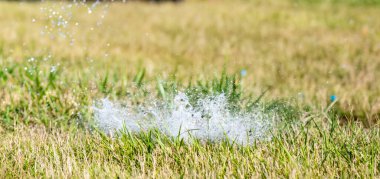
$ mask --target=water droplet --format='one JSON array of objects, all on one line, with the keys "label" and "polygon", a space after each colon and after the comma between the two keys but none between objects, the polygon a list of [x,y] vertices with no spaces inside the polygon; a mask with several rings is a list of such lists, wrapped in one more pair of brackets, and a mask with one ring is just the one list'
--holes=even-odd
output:
[{"label": "water droplet", "polygon": [[337,96],[333,95],[330,96],[330,101],[333,102],[337,100]]},{"label": "water droplet", "polygon": [[34,59],[36,58],[32,57],[28,59],[28,62],[34,62],[36,60]]},{"label": "water droplet", "polygon": [[240,71],[240,75],[243,77],[247,75],[247,71],[244,69]]},{"label": "water droplet", "polygon": [[55,66],[51,66],[50,71],[52,73],[56,72],[57,71],[57,67]]}]

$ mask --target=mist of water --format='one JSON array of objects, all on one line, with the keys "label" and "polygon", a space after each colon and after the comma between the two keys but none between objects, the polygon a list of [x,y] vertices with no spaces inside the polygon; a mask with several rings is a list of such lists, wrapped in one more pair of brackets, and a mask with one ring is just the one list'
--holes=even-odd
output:
[{"label": "mist of water", "polygon": [[162,102],[157,101],[137,106],[131,105],[122,105],[118,102],[113,102],[107,99],[103,99],[97,102],[93,107],[96,123],[98,128],[111,135],[125,128],[130,132],[135,133],[152,129],[156,129],[165,134],[174,137],[180,137],[187,140],[193,137],[201,140],[218,141],[225,139],[242,144],[248,144],[257,140],[267,140],[271,138],[270,132],[274,127],[277,119],[276,115],[264,113],[263,110],[257,109],[251,112],[232,112],[227,109],[228,103],[225,95],[210,96],[198,101],[196,107],[190,104],[188,96],[183,93],[178,93],[174,98],[172,105],[168,105]]}]

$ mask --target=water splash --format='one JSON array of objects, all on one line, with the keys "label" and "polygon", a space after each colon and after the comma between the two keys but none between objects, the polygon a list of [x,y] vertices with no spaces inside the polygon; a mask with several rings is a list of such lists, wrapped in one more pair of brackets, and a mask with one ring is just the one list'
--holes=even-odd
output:
[{"label": "water splash", "polygon": [[260,109],[257,109],[251,112],[242,112],[234,113],[227,109],[228,105],[227,98],[223,94],[215,96],[210,96],[198,101],[196,105],[191,105],[189,98],[185,93],[179,93],[174,97],[173,104],[169,105],[162,102],[157,101],[137,106],[131,105],[123,105],[117,102],[113,102],[107,99],[103,99],[97,102],[93,107],[95,117],[95,121],[100,129],[111,135],[121,130],[125,127],[129,132],[139,132],[151,129],[156,129],[170,136],[175,137],[179,136],[187,140],[193,137],[203,140],[219,141],[226,138],[237,143],[244,144],[248,144],[258,140],[269,140],[271,137],[270,132],[274,127],[278,117],[274,114],[269,114]]}]

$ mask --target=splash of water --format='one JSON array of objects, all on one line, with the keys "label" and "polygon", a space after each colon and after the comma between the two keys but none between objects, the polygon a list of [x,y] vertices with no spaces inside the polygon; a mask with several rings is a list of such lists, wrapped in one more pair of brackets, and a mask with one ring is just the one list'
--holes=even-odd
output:
[{"label": "splash of water", "polygon": [[191,105],[188,96],[183,93],[178,93],[174,98],[172,106],[157,101],[147,105],[147,104],[137,106],[129,105],[125,105],[105,99],[100,100],[93,108],[95,116],[95,121],[100,129],[109,134],[113,134],[121,130],[125,127],[129,132],[135,133],[152,129],[157,129],[165,134],[174,137],[179,136],[187,140],[193,137],[203,140],[220,141],[218,140],[228,139],[237,143],[244,144],[248,144],[257,140],[267,140],[271,138],[269,131],[274,127],[277,116],[273,114],[264,113],[263,110],[257,109],[255,111],[242,113],[234,113],[227,109],[228,103],[225,95],[210,96],[198,101],[196,106]]}]

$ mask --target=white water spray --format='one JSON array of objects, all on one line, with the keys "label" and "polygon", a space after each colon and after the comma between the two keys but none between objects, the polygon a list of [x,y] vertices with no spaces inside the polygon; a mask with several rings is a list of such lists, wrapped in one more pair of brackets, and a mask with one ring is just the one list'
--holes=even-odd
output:
[{"label": "white water spray", "polygon": [[248,144],[257,140],[267,140],[271,138],[270,131],[274,126],[277,119],[276,115],[272,114],[266,114],[260,109],[250,112],[234,114],[227,109],[227,99],[223,94],[216,96],[210,96],[198,101],[197,108],[191,105],[188,97],[183,93],[178,93],[173,100],[173,105],[167,105],[156,102],[151,104],[138,106],[128,105],[123,106],[119,103],[110,101],[107,99],[103,99],[93,108],[95,116],[95,121],[100,129],[109,134],[113,134],[121,130],[125,127],[128,131],[136,133],[152,129],[156,129],[170,136],[175,137],[179,135],[186,140],[193,137],[203,140],[219,141],[226,138],[237,143],[244,144]]}]

